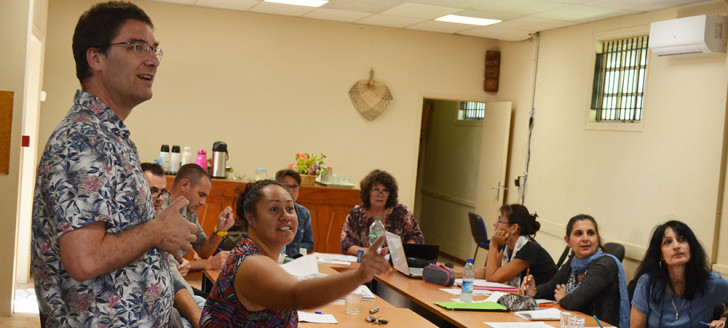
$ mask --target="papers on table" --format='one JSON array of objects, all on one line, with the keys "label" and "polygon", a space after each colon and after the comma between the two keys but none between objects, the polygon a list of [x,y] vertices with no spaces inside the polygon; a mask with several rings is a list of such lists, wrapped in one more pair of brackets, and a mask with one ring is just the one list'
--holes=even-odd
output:
[{"label": "papers on table", "polygon": [[[359,287],[350,293],[350,294],[357,293],[362,294],[362,300],[369,301],[374,301],[376,297],[367,286],[363,285],[360,285]],[[346,296],[342,297],[343,298]]]},{"label": "papers on table", "polygon": [[529,320],[536,320],[540,321],[549,320],[560,320],[560,315],[561,311],[553,308],[540,310],[522,311],[517,311],[513,313],[517,316]]},{"label": "papers on table", "polygon": [[[517,288],[506,284],[491,282],[489,282],[484,279],[475,279],[473,288],[476,290],[481,289],[489,290],[494,291],[513,292],[517,292],[520,290]],[[455,282],[458,285],[462,285],[462,279],[456,279]]]},{"label": "papers on table", "polygon": [[[439,289],[443,291],[454,295],[460,295],[460,294],[462,290],[461,288],[441,288]],[[488,296],[492,294],[492,292],[491,291],[483,290],[474,290],[473,293],[474,296]]]},{"label": "papers on table", "polygon": [[553,327],[542,322],[483,322],[486,324],[494,328],[553,328]]},{"label": "papers on table", "polygon": [[335,264],[342,265],[350,265],[350,262],[356,262],[357,260],[356,256],[339,254],[325,253],[314,253],[317,259],[318,264],[319,263]]},{"label": "papers on table", "polygon": [[308,279],[325,276],[327,275],[319,273],[315,255],[306,255],[295,260],[281,265],[281,266],[286,272],[295,277],[299,280],[303,280]]},{"label": "papers on table", "polygon": [[449,302],[433,302],[437,305],[449,310],[468,310],[491,311],[508,311],[506,307],[501,305],[497,303],[489,302],[470,302],[470,303],[455,301]]},{"label": "papers on table", "polygon": [[299,311],[298,310],[299,322],[323,323],[331,323],[336,324],[338,323],[332,314],[322,314]]}]

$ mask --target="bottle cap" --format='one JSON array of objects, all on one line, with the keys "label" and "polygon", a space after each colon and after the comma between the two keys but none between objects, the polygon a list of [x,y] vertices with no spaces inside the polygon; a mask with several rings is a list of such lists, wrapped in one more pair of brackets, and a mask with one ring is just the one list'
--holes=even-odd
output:
[{"label": "bottle cap", "polygon": [[168,145],[164,144],[161,147],[161,151],[164,152],[169,152],[170,150]]},{"label": "bottle cap", "polygon": [[176,145],[175,144],[172,148],[172,152],[179,153],[180,151],[180,146]]},{"label": "bottle cap", "polygon": [[473,258],[467,258],[466,264],[467,263],[473,263]]}]

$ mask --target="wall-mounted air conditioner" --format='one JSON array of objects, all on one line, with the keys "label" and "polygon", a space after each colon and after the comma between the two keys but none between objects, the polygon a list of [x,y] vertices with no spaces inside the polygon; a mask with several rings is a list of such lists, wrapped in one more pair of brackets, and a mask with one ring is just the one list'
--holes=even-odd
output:
[{"label": "wall-mounted air conditioner", "polygon": [[649,37],[649,47],[653,53],[659,56],[666,56],[692,54],[713,53],[726,53],[726,35],[728,24],[728,18],[721,16],[711,16],[701,15],[656,22],[651,23]]}]

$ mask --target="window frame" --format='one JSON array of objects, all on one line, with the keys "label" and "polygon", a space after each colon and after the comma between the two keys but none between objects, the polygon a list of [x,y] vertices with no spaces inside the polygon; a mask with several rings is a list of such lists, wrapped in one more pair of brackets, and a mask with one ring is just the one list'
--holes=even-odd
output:
[{"label": "window frame", "polygon": [[[586,100],[585,127],[586,130],[639,132],[643,131],[644,123],[645,119],[649,116],[648,107],[649,109],[648,95],[650,71],[652,66],[649,62],[652,56],[652,52],[648,49],[647,55],[648,63],[646,70],[645,83],[642,105],[642,115],[640,121],[595,121],[596,110],[592,109],[591,106],[593,87],[589,87],[590,93]],[[593,85],[595,70],[595,62],[597,55],[605,41],[618,39],[635,37],[643,35],[649,35],[649,25],[642,25],[634,27],[593,33],[593,45],[591,66],[589,70],[591,77],[590,81]]]}]

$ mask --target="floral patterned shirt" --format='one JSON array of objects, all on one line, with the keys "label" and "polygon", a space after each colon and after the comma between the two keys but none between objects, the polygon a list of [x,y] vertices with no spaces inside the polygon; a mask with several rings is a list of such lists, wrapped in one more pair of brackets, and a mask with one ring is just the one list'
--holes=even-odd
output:
[{"label": "floral patterned shirt", "polygon": [[[352,246],[358,246],[368,248],[370,245],[368,234],[370,225],[375,221],[375,218],[368,215],[367,210],[361,206],[357,206],[349,212],[342,230],[341,237],[341,243],[342,253],[346,253],[347,249]],[[403,241],[414,240],[414,242],[420,244],[424,243],[424,236],[413,213],[409,211],[405,205],[397,204],[390,213],[382,221],[385,226],[385,230],[400,236]]]},{"label": "floral patterned shirt", "polygon": [[162,250],[153,248],[121,269],[81,282],[70,277],[62,263],[58,240],[61,235],[95,222],[104,221],[108,235],[118,233],[153,219],[155,215],[147,183],[141,170],[137,148],[129,138],[129,130],[111,109],[90,93],[77,90],[72,108],[50,137],[38,166],[33,209],[31,255],[33,276],[40,309],[48,317],[46,327],[158,327],[167,325],[173,302],[173,294],[168,264]]}]

